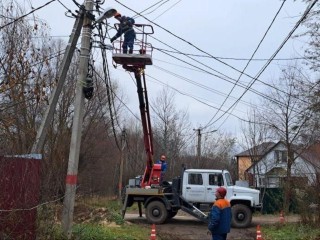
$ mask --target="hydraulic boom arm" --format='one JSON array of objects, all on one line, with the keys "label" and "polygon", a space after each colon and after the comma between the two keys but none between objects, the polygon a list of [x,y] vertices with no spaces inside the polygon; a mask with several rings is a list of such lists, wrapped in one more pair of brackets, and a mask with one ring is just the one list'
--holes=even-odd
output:
[{"label": "hydraulic boom arm", "polygon": [[[139,101],[140,112],[144,136],[144,141],[145,149],[147,157],[147,162],[145,171],[141,183],[141,187],[151,186],[153,184],[159,184],[161,170],[159,165],[154,165],[153,158],[153,150],[152,133],[150,117],[149,111],[149,107],[147,91],[145,78],[144,69],[142,68],[137,68],[134,72],[137,84],[137,90]],[[141,76],[144,78],[142,82]]]}]

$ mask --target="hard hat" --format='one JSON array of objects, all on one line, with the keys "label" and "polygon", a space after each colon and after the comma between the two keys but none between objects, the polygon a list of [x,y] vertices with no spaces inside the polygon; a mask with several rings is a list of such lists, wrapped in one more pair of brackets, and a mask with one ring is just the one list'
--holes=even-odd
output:
[{"label": "hard hat", "polygon": [[116,18],[121,17],[121,15],[118,11],[117,13],[115,13],[114,17]]},{"label": "hard hat", "polygon": [[221,187],[217,188],[216,192],[220,194],[219,195],[223,198],[225,197],[227,192],[225,188],[224,187]]},{"label": "hard hat", "polygon": [[160,159],[162,160],[166,160],[166,156],[165,155],[161,155]]}]

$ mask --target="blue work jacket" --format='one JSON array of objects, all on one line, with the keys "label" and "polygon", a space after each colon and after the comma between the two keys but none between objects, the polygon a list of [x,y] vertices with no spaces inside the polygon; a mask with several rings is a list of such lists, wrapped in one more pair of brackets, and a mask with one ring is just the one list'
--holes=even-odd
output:
[{"label": "blue work jacket", "polygon": [[232,213],[231,212],[231,206],[229,201],[225,199],[219,199],[215,201],[213,206],[212,207],[209,215],[209,219],[208,228],[211,232],[213,234],[225,234],[230,232],[231,224]]}]

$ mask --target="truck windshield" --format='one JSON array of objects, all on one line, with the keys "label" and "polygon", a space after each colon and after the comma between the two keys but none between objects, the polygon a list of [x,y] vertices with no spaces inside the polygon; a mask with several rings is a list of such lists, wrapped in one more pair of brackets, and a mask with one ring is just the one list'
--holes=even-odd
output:
[{"label": "truck windshield", "polygon": [[229,173],[225,173],[226,182],[227,186],[232,186],[233,184],[231,177]]}]

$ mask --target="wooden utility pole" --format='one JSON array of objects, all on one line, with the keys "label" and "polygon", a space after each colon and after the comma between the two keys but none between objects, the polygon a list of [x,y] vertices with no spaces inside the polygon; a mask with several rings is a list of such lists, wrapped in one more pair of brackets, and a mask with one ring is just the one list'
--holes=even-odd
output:
[{"label": "wooden utility pole", "polygon": [[[72,229],[73,216],[75,200],[77,179],[79,158],[81,141],[82,132],[83,116],[84,98],[83,89],[83,84],[86,80],[87,75],[88,71],[88,67],[90,52],[90,45],[92,20],[88,17],[87,12],[84,17],[82,32],[81,46],[78,77],[76,89],[76,93],[74,111],[69,157],[67,174],[66,179],[66,188],[63,206],[62,225],[64,233],[67,235],[68,239],[70,239],[72,234],[71,227]],[[85,4],[85,11],[90,13],[93,9],[93,0],[86,0],[84,6]]]}]

